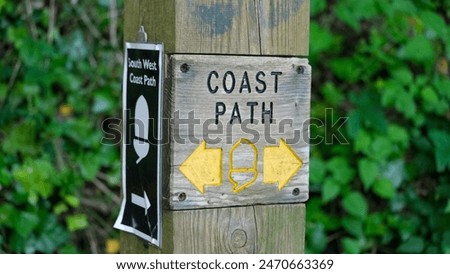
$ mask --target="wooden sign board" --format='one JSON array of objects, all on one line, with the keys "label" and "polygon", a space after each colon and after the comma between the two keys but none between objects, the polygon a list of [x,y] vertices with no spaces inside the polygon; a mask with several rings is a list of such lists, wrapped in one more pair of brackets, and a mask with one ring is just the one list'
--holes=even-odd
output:
[{"label": "wooden sign board", "polygon": [[183,209],[219,207],[259,204],[270,204],[303,202],[308,199],[310,93],[311,77],[311,68],[306,59],[293,58],[204,55],[175,55],[170,56],[166,89],[168,99],[166,109],[170,118],[168,156],[170,162],[164,172],[169,178],[165,199],[172,210]]}]

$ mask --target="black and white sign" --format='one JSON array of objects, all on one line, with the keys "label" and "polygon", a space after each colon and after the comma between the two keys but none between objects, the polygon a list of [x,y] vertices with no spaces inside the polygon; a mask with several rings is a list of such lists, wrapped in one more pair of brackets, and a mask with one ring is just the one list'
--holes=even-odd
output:
[{"label": "black and white sign", "polygon": [[162,185],[161,174],[161,146],[158,142],[162,141],[162,99],[163,59],[164,53],[162,44],[135,43],[126,43],[123,82],[123,134],[122,165],[123,199],[121,209],[114,227],[118,229],[132,233],[158,246],[161,246],[161,189]]}]

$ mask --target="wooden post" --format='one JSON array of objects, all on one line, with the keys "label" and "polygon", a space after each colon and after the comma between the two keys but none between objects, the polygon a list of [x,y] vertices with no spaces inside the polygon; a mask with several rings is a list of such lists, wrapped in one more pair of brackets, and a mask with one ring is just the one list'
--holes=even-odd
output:
[{"label": "wooden post", "polygon": [[[214,196],[221,191],[207,185],[203,196],[201,190],[195,194],[188,189],[189,180],[189,170],[177,169],[185,163],[187,157],[177,160],[172,157],[178,148],[172,144],[164,148],[167,162],[164,166],[164,179],[163,198],[167,208],[163,210],[162,249],[147,244],[135,236],[127,233],[121,233],[121,253],[304,253],[305,205],[297,201],[306,201],[308,197],[309,148],[305,142],[293,148],[300,157],[299,164],[300,169],[292,180],[298,182],[286,185],[284,192],[273,191],[274,195],[268,203],[263,198],[253,204],[232,194],[214,199]],[[140,24],[144,26],[148,34],[149,41],[164,43],[166,54],[166,70],[165,95],[170,94],[177,86],[182,76],[178,77],[173,67],[189,59],[192,54],[200,55],[212,54],[253,56],[243,58],[242,62],[248,65],[250,61],[245,58],[253,58],[262,65],[273,62],[269,60],[261,61],[266,56],[279,57],[295,57],[308,55],[309,41],[309,0],[156,0],[152,1],[136,0],[126,0],[125,5],[125,41],[134,41]],[[304,61],[292,60],[294,70],[305,75],[301,80],[307,84],[310,79],[310,68]],[[309,115],[309,87],[304,86],[304,97],[297,98],[293,92],[291,100],[302,100],[308,112],[298,114],[302,120]],[[258,187],[248,188],[248,193],[261,198],[261,191],[265,191],[272,185],[260,183]],[[169,111],[178,104],[176,99],[169,96],[165,106]],[[228,200],[229,204],[234,206],[217,207],[220,199]],[[197,61],[201,64],[211,64],[211,57],[206,57],[205,61]],[[194,197],[208,197],[206,205]],[[220,178],[227,178],[226,170],[220,169]],[[192,203],[177,203],[186,199],[192,197]],[[196,68],[192,67],[192,78],[196,75]],[[220,153],[229,159],[229,152]],[[235,140],[223,150],[229,150]],[[284,198],[280,203],[274,202],[280,197]],[[297,197],[285,198],[292,193]],[[241,62],[237,57],[233,62],[237,63]],[[236,81],[239,86],[241,74]],[[265,148],[253,146],[260,151]],[[211,145],[206,145],[205,149],[211,149]],[[172,113],[167,113],[168,117],[173,117]],[[257,172],[263,169],[260,165]]]}]

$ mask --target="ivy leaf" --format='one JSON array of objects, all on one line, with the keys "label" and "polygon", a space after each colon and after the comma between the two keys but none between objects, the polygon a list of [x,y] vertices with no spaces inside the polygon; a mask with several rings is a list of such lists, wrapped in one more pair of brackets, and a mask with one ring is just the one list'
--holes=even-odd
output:
[{"label": "ivy leaf", "polygon": [[313,16],[321,12],[326,8],[327,4],[325,0],[316,0],[311,2],[311,11],[310,9],[311,16]]},{"label": "ivy leaf", "polygon": [[361,193],[357,192],[351,192],[345,196],[342,202],[342,205],[347,212],[352,215],[361,219],[365,219],[368,213],[368,204],[365,198]]},{"label": "ivy leaf", "polygon": [[342,184],[348,184],[354,177],[355,173],[354,169],[350,166],[346,158],[342,157],[335,157],[328,161],[327,166],[328,170],[332,173],[332,178],[336,181]]},{"label": "ivy leaf", "polygon": [[327,237],[325,231],[324,225],[321,223],[310,223],[307,225],[307,229],[309,233],[307,233],[308,241],[309,242],[311,247],[312,247],[312,253],[320,253],[324,251],[326,247],[327,243]]},{"label": "ivy leaf", "polygon": [[98,92],[94,95],[94,102],[92,108],[93,113],[99,114],[100,113],[110,113],[116,107],[115,104],[115,98],[112,96],[107,92],[103,90]]},{"label": "ivy leaf", "polygon": [[64,199],[71,207],[75,208],[79,207],[80,203],[80,201],[76,196],[70,195],[68,195],[64,197]]},{"label": "ivy leaf", "polygon": [[450,136],[447,132],[439,130],[432,130],[429,134],[430,137],[434,145],[435,149],[435,157],[437,169],[437,171],[442,172],[447,168],[450,169]]},{"label": "ivy leaf", "polygon": [[446,24],[444,19],[440,16],[434,12],[427,10],[422,12],[421,11],[420,17],[422,18],[425,28],[432,31],[432,38],[441,37],[446,37],[448,32],[447,31],[447,24]]},{"label": "ivy leaf", "polygon": [[322,199],[323,203],[326,203],[336,198],[339,194],[341,189],[339,183],[338,183],[334,181],[335,180],[327,179],[324,184],[322,190]]},{"label": "ivy leaf", "polygon": [[370,135],[365,131],[361,130],[358,134],[354,142],[354,148],[356,152],[362,152],[366,154],[369,154],[369,150],[371,142],[372,142]]},{"label": "ivy leaf", "polygon": [[373,185],[372,190],[375,191],[373,192],[382,198],[389,199],[393,198],[395,194],[395,189],[391,181],[385,178],[384,178],[377,180]]},{"label": "ivy leaf", "polygon": [[397,251],[399,252],[397,253],[408,254],[415,254],[422,253],[424,249],[425,243],[423,239],[419,237],[415,236],[412,236],[398,247]]},{"label": "ivy leaf", "polygon": [[397,143],[404,149],[408,148],[409,142],[409,136],[407,131],[402,127],[395,124],[391,124],[388,128],[388,133],[389,139]]},{"label": "ivy leaf", "polygon": [[70,239],[70,235],[64,227],[59,223],[54,215],[48,215],[45,221],[45,224],[40,235],[36,240],[35,244],[35,248],[41,252],[46,253],[54,253],[61,247]]},{"label": "ivy leaf", "polygon": [[16,180],[20,182],[30,197],[37,194],[43,198],[47,198],[53,193],[54,183],[53,179],[56,172],[55,171],[52,165],[49,161],[43,159],[39,159],[35,160],[28,159],[21,167],[17,168],[13,171],[13,175]]},{"label": "ivy leaf", "polygon": [[407,41],[404,47],[400,52],[400,56],[405,59],[415,62],[426,63],[434,63],[435,57],[435,53],[433,45],[431,41],[423,35],[417,35]]},{"label": "ivy leaf", "polygon": [[363,222],[359,219],[347,216],[342,219],[342,225],[346,231],[356,237],[362,237],[364,233],[363,230]]},{"label": "ivy leaf", "polygon": [[70,232],[71,231],[72,232],[86,228],[88,226],[88,222],[87,217],[85,214],[73,214],[75,215],[68,216],[66,219],[67,226]]},{"label": "ivy leaf", "polygon": [[318,60],[319,57],[322,52],[327,51],[328,51],[333,48],[334,42],[334,38],[332,32],[331,32],[327,29],[321,26],[316,22],[312,21],[310,25],[310,35],[311,39],[315,39],[313,40],[318,42],[315,44],[316,45],[311,47],[310,54],[311,64],[315,64]]},{"label": "ivy leaf", "polygon": [[409,85],[413,80],[413,75],[411,71],[407,68],[406,67],[402,67],[400,68],[396,68],[396,69],[392,71],[393,78],[399,83],[403,85]]},{"label": "ivy leaf", "polygon": [[1,145],[2,149],[7,153],[14,154],[18,152],[24,155],[34,155],[37,153],[38,149],[35,142],[36,138],[36,130],[34,124],[27,122],[23,122],[25,123],[20,123],[11,128],[10,132],[6,136]]},{"label": "ivy leaf", "polygon": [[450,213],[450,199],[448,199],[446,207],[444,211],[446,213]]},{"label": "ivy leaf", "polygon": [[370,147],[371,154],[370,155],[376,160],[381,161],[385,161],[389,156],[392,152],[391,147],[392,149],[392,144],[390,140],[387,138],[383,136],[377,136],[373,141]]},{"label": "ivy leaf", "polygon": [[361,253],[361,245],[359,241],[355,239],[347,237],[345,237],[342,241],[343,248],[345,253],[350,254],[356,254]]},{"label": "ivy leaf", "polygon": [[378,166],[377,163],[371,160],[367,159],[361,159],[358,163],[358,169],[359,175],[363,183],[365,189],[368,190],[378,176],[380,171]]},{"label": "ivy leaf", "polygon": [[386,235],[388,228],[384,219],[380,213],[376,213],[374,214],[370,214],[367,219],[366,222],[366,226],[365,235],[370,236],[381,236]]},{"label": "ivy leaf", "polygon": [[401,113],[402,113],[408,118],[412,119],[416,113],[416,105],[413,98],[413,95],[403,90],[397,94],[395,104],[395,109]]},{"label": "ivy leaf", "polygon": [[443,251],[447,254],[449,254],[450,252],[450,232],[448,231],[443,234],[442,247]]},{"label": "ivy leaf", "polygon": [[30,212],[21,212],[16,220],[16,223],[14,224],[15,230],[21,237],[26,238],[31,235],[33,231],[38,225],[40,221],[40,217],[35,214]]},{"label": "ivy leaf", "polygon": [[325,175],[326,167],[324,162],[320,159],[316,158],[312,158],[310,161],[310,180],[311,184],[319,184],[323,182]]},{"label": "ivy leaf", "polygon": [[381,176],[391,181],[394,187],[398,188],[404,180],[405,174],[405,163],[403,159],[396,159],[398,160],[391,161],[389,162],[381,168]]}]

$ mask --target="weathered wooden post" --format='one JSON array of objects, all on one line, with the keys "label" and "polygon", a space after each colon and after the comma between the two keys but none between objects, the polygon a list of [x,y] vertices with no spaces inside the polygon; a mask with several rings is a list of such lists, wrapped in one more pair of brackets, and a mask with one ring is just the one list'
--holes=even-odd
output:
[{"label": "weathered wooden post", "polygon": [[121,234],[121,253],[304,253],[305,203],[308,197],[309,152],[308,133],[311,69],[304,57],[308,55],[309,35],[309,0],[156,0],[152,1],[126,0],[125,5],[125,41],[135,41],[137,31],[141,25],[145,27],[149,41],[163,42],[165,50],[165,118],[170,118],[170,125],[166,123],[169,142],[163,146],[163,205],[162,248],[157,248],[128,233]]}]

